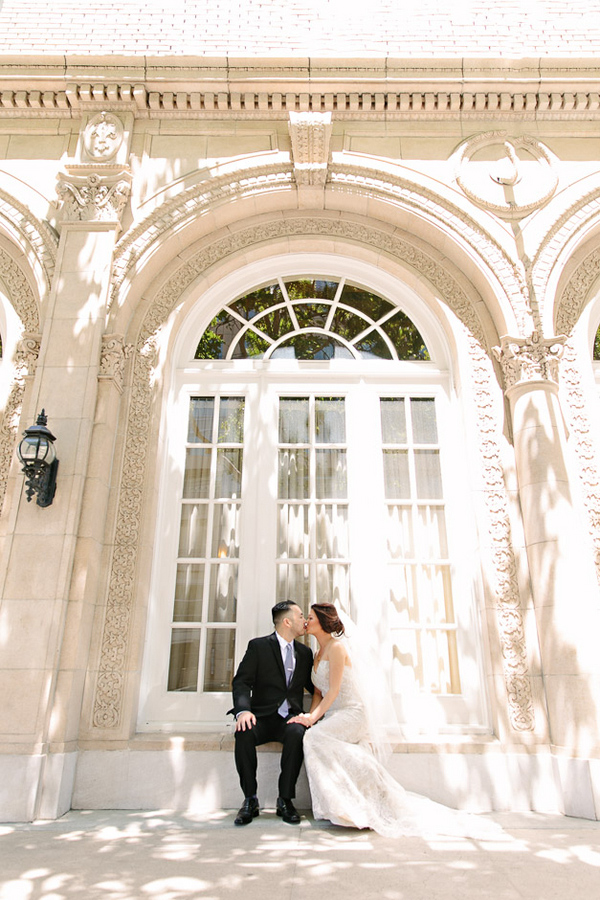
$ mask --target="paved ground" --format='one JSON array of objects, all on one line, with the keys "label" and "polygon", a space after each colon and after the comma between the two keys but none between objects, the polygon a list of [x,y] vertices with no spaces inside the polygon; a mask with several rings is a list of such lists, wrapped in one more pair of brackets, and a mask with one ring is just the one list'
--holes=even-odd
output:
[{"label": "paved ground", "polygon": [[487,842],[453,838],[389,840],[368,832],[339,828],[305,817],[300,827],[286,825],[270,811],[265,811],[249,827],[234,828],[232,811],[202,819],[161,811],[71,811],[59,821],[0,826],[0,900],[175,900],[224,900],[243,895],[244,900],[270,900],[276,894],[282,900],[338,900],[352,898],[387,900],[473,900],[573,900],[600,897],[600,822],[532,814],[496,814],[492,818],[503,826],[503,836]]}]

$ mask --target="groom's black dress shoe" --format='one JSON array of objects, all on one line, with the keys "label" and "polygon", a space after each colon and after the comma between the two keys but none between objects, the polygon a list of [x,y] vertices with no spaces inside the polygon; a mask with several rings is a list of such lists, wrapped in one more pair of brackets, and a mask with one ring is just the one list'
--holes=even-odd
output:
[{"label": "groom's black dress shoe", "polygon": [[237,816],[234,821],[234,825],[248,825],[253,819],[259,815],[259,805],[257,797],[251,797],[245,799],[243,804],[239,811]]},{"label": "groom's black dress shoe", "polygon": [[279,797],[276,804],[276,811],[277,815],[283,818],[284,822],[291,824],[300,824],[300,817],[293,803],[290,799],[286,799]]}]

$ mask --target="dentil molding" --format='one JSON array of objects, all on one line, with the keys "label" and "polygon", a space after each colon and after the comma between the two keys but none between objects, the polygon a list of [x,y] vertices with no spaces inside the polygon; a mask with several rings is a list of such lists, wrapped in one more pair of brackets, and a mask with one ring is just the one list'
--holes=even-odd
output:
[{"label": "dentil molding", "polygon": [[367,90],[363,79],[353,84],[351,79],[343,85],[324,83],[318,90],[306,82],[306,90],[285,90],[289,73],[281,71],[282,81],[276,75],[267,81],[262,89],[247,90],[242,83],[238,90],[217,85],[205,91],[201,80],[196,91],[185,84],[171,83],[162,74],[160,86],[141,82],[105,81],[101,75],[96,82],[68,82],[43,91],[27,83],[0,89],[0,116],[36,118],[78,118],[83,109],[133,112],[136,117],[163,119],[197,119],[203,117],[214,119],[287,119],[290,112],[330,112],[339,120],[363,119],[412,120],[470,120],[561,121],[586,121],[600,119],[600,92],[592,90],[570,90],[555,84],[548,90],[540,89],[539,82],[518,90],[506,89],[506,84],[490,82],[483,90],[480,77],[472,90],[464,85],[464,78],[454,84],[435,83],[435,77],[425,79],[421,89],[388,89],[385,84]]}]

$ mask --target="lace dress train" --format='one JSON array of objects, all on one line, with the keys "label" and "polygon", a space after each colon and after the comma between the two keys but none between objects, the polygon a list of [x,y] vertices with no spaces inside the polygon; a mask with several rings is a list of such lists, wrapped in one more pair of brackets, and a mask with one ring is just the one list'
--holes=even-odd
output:
[{"label": "lace dress train", "polygon": [[[483,838],[498,836],[502,830],[494,823],[444,806],[419,795],[407,792],[379,762],[373,754],[367,740],[367,723],[363,707],[355,687],[352,669],[346,666],[339,694],[325,717],[306,732],[304,739],[304,755],[312,801],[313,814],[316,819],[326,819],[337,825],[371,829],[386,837],[442,834]],[[312,676],[313,682],[323,695],[327,692],[329,681],[328,661],[322,660]]]}]

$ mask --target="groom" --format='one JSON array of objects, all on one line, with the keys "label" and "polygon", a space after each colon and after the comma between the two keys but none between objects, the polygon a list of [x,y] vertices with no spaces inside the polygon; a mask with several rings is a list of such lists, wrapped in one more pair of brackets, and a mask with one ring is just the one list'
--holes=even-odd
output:
[{"label": "groom", "polygon": [[247,825],[260,813],[257,795],[257,746],[272,741],[282,742],[281,769],[276,812],[288,824],[299,824],[300,817],[293,803],[296,783],[303,760],[302,742],[306,728],[298,723],[288,725],[287,720],[302,711],[304,690],[313,691],[311,680],[312,654],[310,649],[295,639],[305,634],[305,620],[301,608],[291,601],[283,601],[273,606],[272,613],[275,630],[272,634],[251,640],[232,682],[234,707],[231,711],[236,717],[235,732],[235,761],[245,799],[235,820],[235,825]]}]

